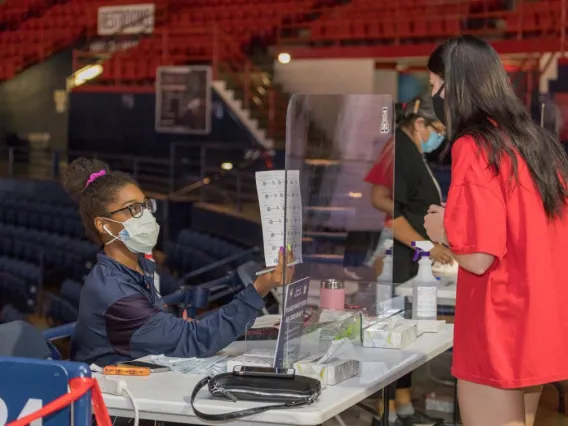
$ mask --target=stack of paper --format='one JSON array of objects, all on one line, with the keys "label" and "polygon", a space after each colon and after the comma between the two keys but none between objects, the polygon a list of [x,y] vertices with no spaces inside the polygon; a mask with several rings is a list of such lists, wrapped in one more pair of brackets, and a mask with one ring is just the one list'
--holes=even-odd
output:
[{"label": "stack of paper", "polygon": [[222,355],[205,358],[174,358],[166,357],[163,355],[158,355],[156,356],[152,356],[152,362],[164,366],[168,367],[173,371],[185,374],[190,374],[210,376],[226,372],[229,355]]}]

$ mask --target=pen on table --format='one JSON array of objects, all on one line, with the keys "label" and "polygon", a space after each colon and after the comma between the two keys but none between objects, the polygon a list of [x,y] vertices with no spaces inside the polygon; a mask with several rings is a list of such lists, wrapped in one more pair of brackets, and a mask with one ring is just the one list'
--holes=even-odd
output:
[{"label": "pen on table", "polygon": [[[275,268],[270,268],[266,269],[256,272],[256,274],[257,276],[262,275],[266,273],[272,272],[277,268],[273,267]],[[298,261],[294,261],[287,265],[287,267],[296,265],[301,263],[303,262]]]}]

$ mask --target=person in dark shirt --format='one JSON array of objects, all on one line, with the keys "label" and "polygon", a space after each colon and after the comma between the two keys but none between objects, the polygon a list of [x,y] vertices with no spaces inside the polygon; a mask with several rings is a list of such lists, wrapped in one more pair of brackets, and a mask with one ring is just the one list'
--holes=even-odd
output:
[{"label": "person in dark shirt", "polygon": [[[371,203],[377,209],[387,214],[394,237],[393,246],[393,285],[405,283],[418,273],[418,264],[413,259],[415,249],[411,246],[411,242],[429,240],[424,225],[423,215],[434,202],[441,203],[442,195],[439,186],[426,161],[424,155],[439,148],[444,139],[444,126],[436,116],[431,97],[425,94],[404,105],[399,105],[396,116],[397,126],[394,139],[388,142],[374,167],[370,170],[365,179],[369,183],[373,185]],[[409,374],[397,381],[395,395],[391,395],[391,406],[389,410],[389,426],[429,423],[432,419],[426,418],[415,411],[411,399],[411,375]],[[453,262],[450,250],[439,243],[430,252],[431,260],[446,264]]]},{"label": "person in dark shirt", "polygon": [[[264,306],[263,298],[273,288],[282,284],[283,263],[293,261],[291,252],[281,247],[278,266],[273,272],[262,275],[250,286],[237,295],[233,301],[201,321],[188,321],[163,311],[153,281],[155,264],[143,255],[152,251],[157,241],[160,228],[153,215],[156,207],[155,201],[147,198],[132,177],[119,171],[110,171],[108,166],[101,161],[79,158],[69,165],[63,180],[67,192],[77,200],[87,235],[94,241],[104,245],[97,262],[86,279],[81,295],[77,325],[71,341],[71,360],[104,366],[153,354],[161,354],[174,357],[207,357],[224,348],[242,335]],[[287,277],[292,277],[293,269],[288,267]]]},{"label": "person in dark shirt", "polygon": [[[436,150],[444,140],[444,125],[437,119],[430,96],[421,96],[399,108],[397,115],[397,128],[394,141],[384,147],[392,154],[382,156],[364,179],[373,186],[371,203],[378,209],[386,213],[392,224],[395,241],[393,251],[393,279],[395,283],[403,283],[414,277],[418,270],[417,262],[413,261],[414,249],[410,246],[413,241],[428,240],[421,214],[427,211],[432,202],[442,203],[442,196],[439,186],[424,157],[425,153]],[[452,259],[449,251],[442,244],[437,244],[431,252],[431,258],[441,263],[451,263]],[[394,144],[394,162],[392,153]]]}]

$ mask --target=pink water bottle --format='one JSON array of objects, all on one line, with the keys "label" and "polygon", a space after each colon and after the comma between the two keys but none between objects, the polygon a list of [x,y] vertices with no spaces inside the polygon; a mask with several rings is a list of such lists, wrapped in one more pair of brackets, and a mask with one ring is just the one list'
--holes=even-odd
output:
[{"label": "pink water bottle", "polygon": [[345,302],[345,288],[343,282],[335,279],[327,279],[321,281],[320,286],[320,307],[323,309],[344,310]]}]

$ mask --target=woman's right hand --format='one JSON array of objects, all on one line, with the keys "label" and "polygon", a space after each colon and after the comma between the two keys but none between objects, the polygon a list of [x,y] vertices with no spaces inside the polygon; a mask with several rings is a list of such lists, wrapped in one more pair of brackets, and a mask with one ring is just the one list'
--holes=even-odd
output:
[{"label": "woman's right hand", "polygon": [[[265,297],[269,293],[271,289],[284,285],[283,276],[285,265],[291,265],[294,261],[294,256],[292,250],[287,250],[283,247],[281,247],[279,253],[277,267],[271,272],[265,273],[259,276],[255,281],[253,285],[261,297]],[[294,266],[288,266],[286,270],[286,284],[291,283],[294,275]]]},{"label": "woman's right hand", "polygon": [[442,264],[453,264],[453,259],[452,252],[448,248],[441,244],[435,243],[433,248],[430,251],[430,258],[433,260]]}]

